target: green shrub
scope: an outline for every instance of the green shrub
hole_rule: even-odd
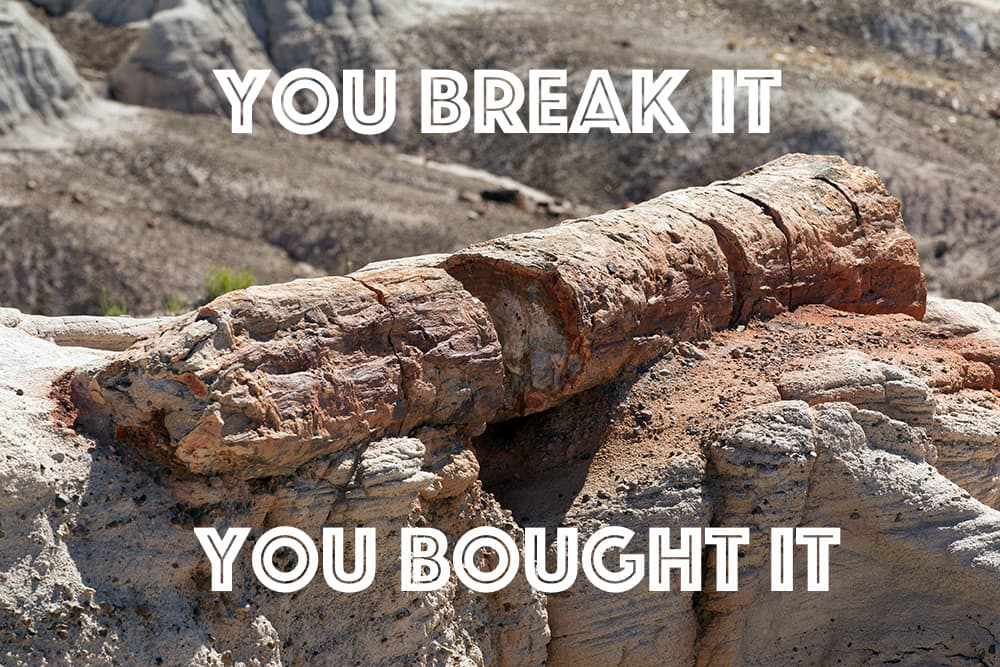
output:
[[[164,300],[164,308],[168,314],[175,314],[183,312],[187,309],[187,303],[180,297],[175,295],[171,295]]]
[[[245,267],[237,271],[227,267],[219,267],[211,271],[206,282],[207,298],[210,301],[226,293],[256,285],[255,276],[251,270]]]
[[[124,316],[128,315],[128,311],[127,304],[123,301],[109,304],[104,310],[104,316],[115,317]]]
[[[102,287],[100,301],[100,309],[104,316],[115,317],[128,315],[128,308],[127,303],[124,297],[120,298],[113,298],[108,295],[107,289]]]

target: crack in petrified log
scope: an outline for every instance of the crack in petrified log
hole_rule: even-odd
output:
[[[787,309],[790,301],[789,288],[791,283],[790,262],[786,237],[765,212],[744,198],[717,187],[702,187],[670,192],[657,199],[691,215],[711,228],[727,259],[732,286],[734,305],[731,321],[740,322],[753,316],[770,317]]]
[[[872,171],[849,165],[840,158],[791,155],[726,182],[671,193],[637,206],[470,246],[433,266],[404,260],[353,276],[304,280],[230,293],[175,321],[104,366],[78,375],[75,394],[85,420],[118,435],[163,448],[196,473],[234,473],[247,478],[289,473],[304,462],[372,438],[407,433],[420,426],[448,425],[473,436],[492,421],[545,410],[574,394],[609,381],[651,359],[678,340],[704,337],[716,330],[808,303],[822,303],[853,312],[923,314],[926,294],[915,247],[902,224],[899,205]]]

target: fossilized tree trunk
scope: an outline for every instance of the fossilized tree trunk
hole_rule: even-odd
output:
[[[822,303],[853,312],[924,314],[925,289],[914,244],[903,227],[899,205],[872,171],[850,165],[838,158],[788,155],[734,180],[668,194],[632,208],[475,245],[442,260],[440,268],[405,264],[356,274],[254,288],[229,294],[167,325],[158,335],[141,342],[104,367],[76,379],[77,394],[84,417],[113,429],[114,437],[163,451],[194,472],[259,477],[285,473],[310,460],[383,435],[404,435],[418,426],[445,425],[472,436],[491,421],[541,411],[648,361],[676,340],[698,338],[718,329],[808,303]]]

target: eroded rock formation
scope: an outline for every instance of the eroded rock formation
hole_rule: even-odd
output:
[[[67,115],[89,99],[90,93],[79,78],[71,60],[49,32],[30,17],[23,6],[15,2],[4,2],[0,7],[0,136],[8,133],[24,120],[49,122]]]
[[[973,359],[1000,338],[1000,315],[984,307],[930,299],[926,321],[920,268],[893,201],[872,173],[830,158],[787,157],[732,181],[669,194],[647,204],[475,246],[454,255],[392,262],[347,275],[237,291],[169,322],[51,321],[5,311],[0,329],[0,465],[0,654],[4,663],[332,664],[645,665],[834,663],[995,664],[997,646],[1000,407],[990,364]],[[638,533],[627,551],[642,553],[648,527],[750,526],[754,537],[741,559],[739,592],[651,592],[644,584],[619,594],[604,593],[580,578],[568,591],[542,597],[520,578],[497,594],[473,594],[453,580],[440,592],[402,593],[398,580],[399,528],[433,525],[453,539],[474,526],[498,526],[521,544],[523,526],[577,526],[583,538],[605,525],[627,526]],[[363,594],[337,595],[318,581],[293,596],[270,592],[253,580],[246,551],[238,559],[233,593],[211,593],[207,561],[192,534],[193,526],[238,526],[262,530],[293,524],[318,539],[323,526],[372,526],[379,532],[378,580]],[[829,593],[804,591],[805,565],[797,559],[795,593],[770,592],[766,530],[778,526],[839,525],[844,535],[833,553]],[[86,343],[97,349],[58,347],[29,333]],[[125,352],[110,351],[133,333],[143,337]],[[702,563],[704,582],[715,579],[710,551]]]
[[[742,564],[745,585],[738,594],[706,593],[699,611],[706,625],[697,652],[698,665],[787,664],[802,661],[808,664],[867,664],[872,658],[921,664],[958,664],[995,651],[996,580],[1000,574],[1000,514],[982,504],[935,469],[928,456],[933,450],[923,430],[847,403],[826,403],[811,409],[801,401],[768,404],[737,420],[708,450],[710,460],[718,472],[714,482],[718,508],[713,520],[719,525],[746,525],[759,532]],[[770,592],[768,529],[788,525],[841,525],[843,542],[832,557],[831,577],[840,577],[839,594],[820,596],[805,591],[801,581],[795,592],[784,594]],[[907,624],[904,609],[921,621]],[[776,465],[771,475],[760,473]]]
[[[401,29],[454,10],[429,6],[415,9],[408,3],[393,0],[313,2],[281,0],[258,3],[208,2],[197,0],[174,2],[120,2],[111,0],[32,0],[50,12],[60,14],[71,11],[86,14],[109,26],[131,25],[139,35],[108,74],[110,96],[125,103],[169,109],[189,113],[229,115],[229,105],[212,73],[213,69],[232,68],[242,73],[251,68],[275,70],[257,103],[257,124],[272,124],[270,93],[280,74],[305,66],[330,72],[352,68],[394,68],[401,64],[403,49],[394,48],[401,39]],[[400,114],[400,124],[408,123],[409,112],[404,108]]]

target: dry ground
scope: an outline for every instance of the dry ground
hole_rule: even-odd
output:
[[[971,400],[1000,409],[1000,390],[983,388],[976,367],[955,351],[965,344],[905,315],[861,316],[821,306],[805,306],[765,322],[754,321],[744,327],[721,331],[696,345],[681,344],[650,367],[636,372],[633,376],[589,391],[548,412],[493,426],[475,443],[484,483],[522,524],[554,525],[631,489],[654,488],[675,457],[701,457],[702,445],[747,408],[779,400],[778,380],[784,373],[808,367],[817,355],[855,349],[876,359],[908,370],[941,393],[961,394]]]

